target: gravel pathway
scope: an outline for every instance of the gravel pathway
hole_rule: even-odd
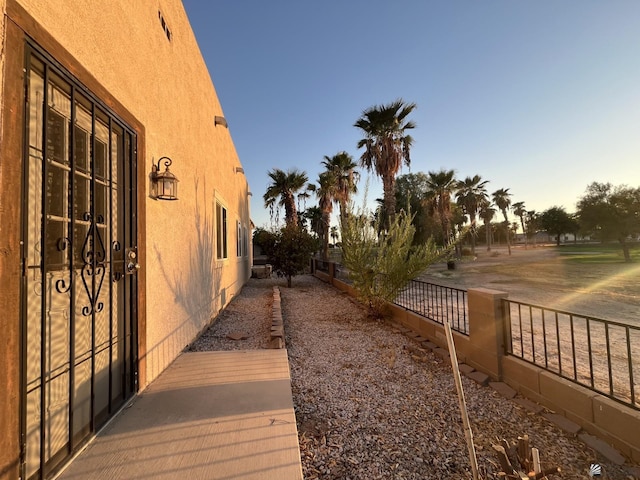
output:
[[[420,348],[418,343],[383,322],[369,318],[366,310],[354,300],[311,276],[295,276],[291,290],[282,279],[250,280],[241,293],[220,315],[214,324],[188,348],[194,351],[265,348],[268,342],[273,285],[280,287],[302,461],[305,479],[472,479],[459,409],[458,399],[449,362]],[[563,472],[548,479],[587,479],[589,464],[596,462],[603,466],[604,478],[627,480],[634,478],[630,467],[615,465],[598,455],[573,436],[566,433],[545,419],[502,397],[492,390],[463,377],[463,384],[476,450],[481,478],[497,478],[498,466],[492,445],[502,438],[514,443],[520,435],[529,434],[531,446],[539,448],[543,467],[560,466]],[[240,332],[245,339],[233,340],[227,335]]]

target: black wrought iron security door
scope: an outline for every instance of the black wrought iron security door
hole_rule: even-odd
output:
[[[22,323],[23,327],[23,469],[25,478],[45,478],[74,453],[136,390],[136,306],[137,286],[134,243],[136,236],[135,134],[95,97],[42,53],[29,46],[26,67],[26,100],[24,195]]]

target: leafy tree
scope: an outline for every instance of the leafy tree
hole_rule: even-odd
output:
[[[354,125],[361,130],[365,137],[358,142],[357,148],[366,148],[360,159],[361,165],[370,171],[374,171],[382,180],[384,196],[384,215],[386,219],[383,223],[384,226],[389,226],[396,211],[395,198],[395,180],[403,162],[408,166],[410,162],[410,148],[413,143],[413,139],[406,131],[415,128],[415,122],[406,119],[416,107],[416,103],[405,103],[402,98],[385,105],[377,105],[365,110]]]
[[[445,170],[443,169],[437,172],[429,172],[427,179],[427,192],[433,209],[438,215],[440,222],[445,246],[446,245],[453,242],[453,238],[451,226],[451,198],[455,190],[456,186],[455,174],[454,170]]]
[[[512,211],[520,220],[521,225],[525,242],[525,250],[527,247],[527,235],[524,218],[527,213],[524,202],[517,202],[512,204]]]
[[[253,245],[259,247],[263,254],[268,256],[272,250],[275,242],[275,234],[263,228],[259,227],[254,230],[253,237]]]
[[[508,250],[508,254],[511,255],[511,251],[510,236],[511,238],[510,226],[507,214],[507,211],[511,205],[509,189],[502,188],[493,192],[492,197],[493,201],[498,208],[503,213],[504,219],[504,228],[506,233]]]
[[[479,174],[472,177],[467,177],[463,180],[457,182],[456,187],[457,191],[456,196],[457,203],[462,207],[465,214],[469,216],[472,246],[472,251],[475,256],[476,219],[479,205],[482,200],[487,198],[486,185],[489,181],[483,181]]]
[[[556,243],[558,247],[560,244],[561,235],[567,233],[574,231],[575,227],[574,221],[571,215],[567,213],[563,207],[555,206],[544,211],[540,216],[540,226],[549,233],[557,236]]]
[[[427,207],[427,189],[428,179],[426,173],[418,172],[398,176],[395,186],[395,195],[396,205],[400,205],[414,213],[413,218],[413,224],[415,228],[414,240],[414,244],[421,244],[426,242],[437,230],[433,217],[431,216]]]
[[[623,251],[625,262],[632,262],[628,241],[631,236],[640,234],[640,188],[634,188],[623,185],[614,187],[609,183],[602,183],[594,182],[588,186],[585,194],[579,201],[577,205],[577,217],[582,228],[591,232],[603,241],[610,240],[617,240],[620,244]]]
[[[451,214],[453,229],[452,229],[455,242],[455,248],[459,250],[459,242],[461,238],[465,235],[469,229],[465,228],[465,224],[468,220],[465,214],[463,209],[455,202],[452,206]]]
[[[377,223],[371,224],[370,217],[362,212],[348,215],[342,225],[342,262],[349,271],[349,276],[361,300],[366,303],[376,316],[382,316],[385,312],[386,303],[394,300],[403,288],[429,265],[445,254],[436,248],[434,243],[430,241],[417,247],[413,246],[414,227],[411,213],[400,212],[392,218],[386,233],[380,235]]]
[[[278,210],[275,205],[285,207],[285,223],[288,225],[298,225],[298,217],[296,203],[296,193],[304,188],[308,180],[307,174],[294,168],[286,172],[280,169],[274,169],[268,172],[268,176],[271,178],[272,182],[268,185],[267,190],[263,197],[265,207],[270,209],[272,218],[278,219]]]
[[[536,238],[538,231],[540,227],[540,214],[534,210],[526,211],[526,231],[527,237],[532,238],[534,247],[536,246]]]
[[[303,228],[299,225],[295,224],[290,224],[275,232],[268,232],[261,234],[262,240],[267,247],[265,251],[274,270],[278,275],[286,277],[288,287],[292,287],[292,277],[304,272],[309,265],[311,256],[318,248],[318,242]]]
[[[340,210],[340,219],[346,214],[347,206],[352,194],[357,193],[357,182],[359,179],[359,174],[356,170],[357,165],[353,160],[352,156],[343,151],[331,157],[325,156],[322,163],[325,167],[327,172],[332,174],[336,183],[336,190],[334,194],[334,200],[339,204]]]

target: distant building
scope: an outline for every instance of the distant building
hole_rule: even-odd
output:
[[[0,53],[0,329],[3,335],[0,359],[0,479],[49,478],[134,395],[153,381],[240,290],[251,274],[251,228],[248,185],[215,90],[180,0],[88,2],[84,1],[0,0],[2,42]],[[177,201],[165,201],[176,194],[171,175],[178,177]]]

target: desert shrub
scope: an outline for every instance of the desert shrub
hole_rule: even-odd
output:
[[[384,315],[387,302],[392,302],[406,285],[432,263],[446,255],[448,251],[438,249],[431,237],[425,244],[413,245],[415,228],[412,224],[412,214],[402,211],[394,216],[387,231],[381,230],[378,218],[374,219],[363,210],[349,213],[342,222],[342,263],[349,271],[349,275],[361,301],[367,304],[375,315],[380,316]]]

